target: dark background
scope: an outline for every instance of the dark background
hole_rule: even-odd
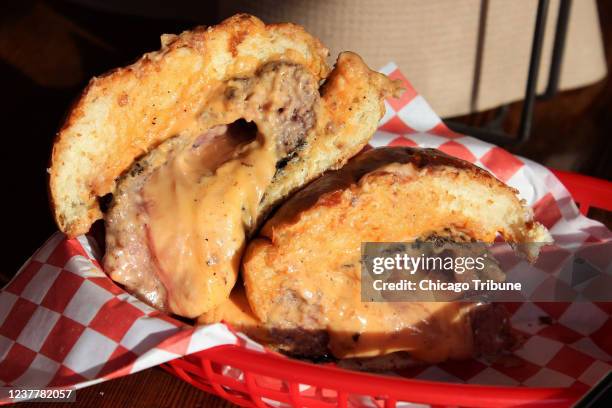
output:
[[[52,220],[47,197],[46,174],[53,139],[63,120],[67,110],[92,76],[98,75],[112,68],[131,63],[145,52],[159,49],[161,33],[177,33],[199,24],[209,25],[214,22],[215,10],[211,9],[210,20],[195,22],[149,19],[92,10],[66,1],[26,1],[3,1],[0,14],[0,79],[2,130],[5,148],[2,163],[2,172],[8,185],[4,201],[4,230],[9,247],[5,247],[2,272],[4,279],[11,276],[20,266],[57,228]]]
[[[217,21],[215,8],[211,5],[210,14],[196,22],[172,19],[155,19],[97,11],[65,1],[4,1],[0,7],[0,100],[3,146],[2,173],[9,188],[4,190],[3,211],[3,232],[5,237],[0,282],[0,287],[16,272],[19,267],[56,229],[50,214],[46,190],[46,172],[52,141],[68,107],[90,78],[114,67],[128,64],[147,51],[158,49],[160,33],[176,33],[199,24],[209,25]],[[532,137],[528,143],[509,150],[550,166],[552,156],[567,155],[569,164],[565,169],[612,180],[612,83],[607,78],[597,84],[577,90],[562,93],[550,100],[537,103],[535,110]],[[135,375],[102,384],[79,392],[81,402],[70,406],[114,405],[199,406],[226,406],[224,402],[196,391],[188,385],[166,374],[159,369],[152,369]],[[609,71],[612,66],[612,2],[602,0],[598,3]],[[503,125],[506,131],[515,134],[518,127],[521,105],[520,101],[511,105]],[[497,115],[495,110],[452,119],[473,125],[483,125]],[[611,225],[610,214],[594,210],[590,215]],[[565,167],[557,161],[556,167]]]

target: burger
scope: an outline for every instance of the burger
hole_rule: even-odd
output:
[[[334,358],[356,368],[383,369],[415,363],[431,363],[512,349],[517,343],[503,307],[467,302],[364,302],[360,297],[360,243],[441,239],[490,243],[500,236],[512,244],[549,242],[550,235],[517,196],[517,192],[478,167],[432,150],[401,148],[376,149],[362,153],[384,113],[384,98],[401,94],[399,83],[369,69],[356,53],[341,52],[331,70],[327,63],[328,52],[320,41],[295,24],[266,24],[251,15],[238,14],[216,26],[161,37],[161,50],[148,53],[134,63],[93,79],[73,106],[54,143],[49,171],[49,188],[53,213],[59,229],[71,238],[88,232],[96,221],[103,220],[105,235],[104,269],[111,278],[141,300],[162,311],[205,324],[223,321],[277,350],[309,359]],[[524,254],[530,260],[537,258],[537,245]]]

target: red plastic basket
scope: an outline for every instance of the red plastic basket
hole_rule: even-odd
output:
[[[183,380],[205,391],[215,394],[241,406],[250,407],[289,406],[308,407],[344,407],[358,405],[367,401],[369,406],[395,407],[399,401],[442,406],[497,407],[528,405],[542,407],[569,406],[580,397],[581,391],[575,388],[539,388],[469,385],[408,379],[350,371],[327,365],[306,363],[271,353],[262,353],[230,345],[213,348],[165,363],[162,367]],[[572,173],[553,170],[555,174],[568,189],[584,215],[591,206],[612,211],[612,182]]]
[[[603,209],[608,211],[612,211],[612,182],[588,176],[559,170],[551,170],[568,190],[571,194],[573,198],[579,205],[580,212],[585,215],[591,207]]]

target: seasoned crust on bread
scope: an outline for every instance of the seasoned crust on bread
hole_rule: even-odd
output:
[[[466,161],[448,155],[436,149],[403,147],[387,147],[370,150],[355,157],[345,166],[339,170],[330,172],[297,193],[288,200],[263,227],[260,235],[274,241],[278,239],[276,235],[283,231],[289,230],[300,221],[300,217],[309,211],[315,211],[320,207],[333,207],[347,198],[340,199],[341,194],[353,196],[379,177],[386,178],[391,182],[411,183],[424,176],[435,176],[440,175],[449,176],[459,182],[473,181],[487,187],[498,198],[504,198],[514,217],[505,221],[498,216],[493,218],[501,223],[478,238],[484,242],[492,242],[496,233],[501,233],[508,242],[521,243],[529,242],[540,243],[550,242],[551,238],[547,230],[540,224],[533,221],[533,212],[518,196],[518,191],[500,181],[485,170]],[[491,203],[484,201],[483,208]],[[487,217],[481,216],[483,222],[487,221]],[[451,187],[460,191],[457,185]],[[457,198],[450,193],[449,198]]]
[[[176,35],[162,35],[162,49],[146,54],[131,66],[117,69],[92,80],[72,109],[57,136],[53,149],[50,170],[50,193],[54,215],[59,228],[71,237],[87,232],[93,222],[102,217],[97,198],[113,191],[116,178],[130,166],[134,160],[175,134],[176,124],[188,116],[197,114],[206,98],[218,82],[233,78],[250,75],[266,62],[282,60],[302,65],[318,80],[325,78],[329,69],[326,63],[327,49],[301,27],[293,24],[266,25],[255,17],[243,14],[231,17],[215,27],[201,27]]]

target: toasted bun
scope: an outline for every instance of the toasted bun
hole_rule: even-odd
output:
[[[230,79],[250,76],[267,62],[282,61],[302,65],[319,81],[327,77],[329,69],[326,63],[327,49],[300,26],[289,24],[266,25],[255,17],[243,14],[234,16],[216,26],[208,28],[201,27],[176,35],[162,35],[162,49],[146,54],[135,63],[92,80],[70,112],[54,143],[49,173],[50,193],[53,213],[60,230],[72,237],[87,232],[93,222],[102,217],[97,198],[113,192],[117,178],[136,160],[175,134],[178,124],[200,113],[216,85]],[[268,206],[300,184],[311,179],[330,166],[343,162],[365,144],[374,130],[383,109],[381,97],[395,90],[395,86],[386,77],[369,71],[355,54],[340,56],[336,72],[328,79],[323,98],[327,113],[325,126],[341,128],[334,136],[311,145],[298,162],[290,163],[276,180],[261,206]],[[346,110],[356,96],[365,100],[353,111]],[[313,156],[320,157],[316,162],[309,162]]]
[[[243,259],[243,276],[247,296],[254,316],[272,332],[327,332],[330,340],[326,344],[333,355],[339,358],[365,358],[405,351],[418,360],[432,362],[469,357],[480,351],[502,349],[513,341],[479,345],[477,325],[486,320],[491,339],[509,337],[496,334],[508,333],[507,324],[500,319],[474,319],[473,307],[470,303],[361,302],[359,281],[361,242],[404,242],[436,236],[470,241],[493,242],[498,234],[511,243],[546,243],[551,241],[548,231],[533,219],[532,211],[517,197],[517,192],[480,168],[432,149],[382,148],[360,154],[338,171],[329,172],[290,198],[263,227],[259,236],[250,243]],[[532,260],[538,255],[538,244],[530,246],[526,256]],[[310,341],[306,335],[298,349],[309,349],[304,344]],[[293,347],[295,342],[290,336],[284,336],[289,344]]]
[[[413,210],[415,218],[428,220],[420,223],[398,223],[392,218],[399,215],[395,212],[386,212],[387,208],[378,207],[375,213],[356,213],[361,216],[378,219],[377,223],[388,226],[388,232],[398,236],[368,237],[377,238],[380,242],[416,238],[440,225],[456,232],[466,231],[473,238],[483,242],[493,242],[497,234],[501,234],[506,241],[513,243],[542,243],[551,242],[551,237],[545,227],[533,220],[533,212],[518,196],[518,190],[508,186],[483,169],[463,160],[448,155],[436,149],[401,147],[388,147],[370,150],[354,157],[349,164],[337,171],[329,172],[290,198],[264,226],[259,235],[267,241],[264,245],[287,242],[285,234],[294,234],[309,231],[308,221],[322,216],[355,208],[354,201],[368,195],[372,205],[393,204],[384,201],[389,195],[406,194],[405,201],[397,204],[402,211]],[[255,251],[259,244],[254,242],[250,245],[249,252]],[[531,261],[538,254],[527,254]]]

